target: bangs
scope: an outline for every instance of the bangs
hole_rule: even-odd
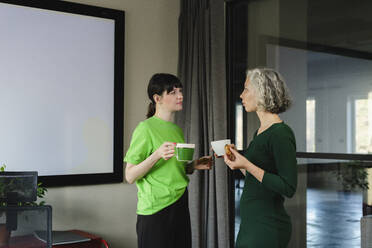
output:
[[[183,87],[182,83],[178,80],[173,81],[172,79],[172,82],[166,83],[165,87],[167,92],[168,93],[169,93],[175,89],[173,88],[183,88]]]

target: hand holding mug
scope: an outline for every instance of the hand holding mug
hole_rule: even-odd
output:
[[[156,152],[160,160],[160,158],[163,158],[165,160],[167,160],[171,158],[175,155],[175,143],[169,142],[165,142],[154,152]]]

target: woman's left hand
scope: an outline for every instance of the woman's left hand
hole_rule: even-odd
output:
[[[204,156],[194,161],[194,169],[197,170],[210,170],[212,166],[212,156]]]
[[[237,169],[242,169],[247,170],[247,166],[249,163],[249,161],[236,150],[234,149],[230,149],[232,153],[235,157],[235,160],[233,161],[231,161],[225,153],[224,157],[224,161],[230,169],[234,170]]]

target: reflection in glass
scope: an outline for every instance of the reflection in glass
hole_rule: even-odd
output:
[[[372,94],[371,91],[368,95],[368,98],[360,99],[356,99],[355,102],[355,152],[364,154],[368,153],[372,153]]]
[[[372,149],[371,139],[372,127],[371,115],[372,109],[372,96],[367,92],[372,92],[372,60],[307,50],[299,47],[294,48],[286,44],[265,44],[268,63],[279,69],[286,81],[294,99],[294,103],[291,109],[283,115],[283,119],[288,122],[295,132],[298,152],[337,153],[369,153]],[[300,66],[303,70],[294,71],[293,65]]]
[[[362,162],[324,159],[308,159],[307,163],[302,165],[307,166],[307,188],[306,192],[307,198],[306,202],[307,226],[307,248],[324,247],[355,248],[360,248],[361,237],[360,220],[363,215],[363,191],[366,187],[365,183],[367,179],[365,173],[365,168]]]
[[[243,107],[241,103],[237,103],[236,106],[236,124],[235,131],[236,135],[235,139],[236,143],[236,146],[238,150],[242,150],[243,148]]]
[[[309,152],[315,152],[315,111],[316,103],[315,99],[311,99],[311,98],[306,101],[306,151]]]
[[[281,118],[292,127],[295,133],[298,153],[304,152],[301,157],[312,156],[325,156],[321,153],[329,153],[327,159],[312,158],[313,159],[298,158],[299,170],[297,192],[293,199],[286,199],[286,208],[292,217],[293,232],[289,248],[306,247],[323,247],[360,248],[361,221],[364,197],[361,188],[350,190],[351,182],[363,173],[354,170],[358,165],[336,159],[328,159],[334,153],[350,156],[354,153],[372,154],[372,20],[369,16],[372,11],[372,1],[366,1],[361,4],[356,4],[351,1],[338,1],[336,6],[332,1],[312,1],[302,0],[294,1],[268,0],[266,1],[227,1],[228,83],[231,87],[232,102],[237,102],[241,85],[245,78],[245,69],[257,67],[269,67],[278,70],[284,77],[293,98],[293,104],[289,111],[281,114]],[[229,111],[235,114],[234,120],[242,124],[235,123],[235,137],[243,137],[243,145],[248,144],[259,124],[257,119],[246,113],[242,117],[234,104]],[[235,236],[240,223],[239,206],[244,181],[235,176]],[[353,173],[343,173],[352,168]],[[341,177],[348,180],[337,180]]]

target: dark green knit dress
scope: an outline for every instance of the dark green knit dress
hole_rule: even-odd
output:
[[[245,183],[240,203],[241,224],[236,243],[236,248],[281,248],[287,247],[291,234],[291,221],[283,206],[284,200],[284,196],[288,197],[292,197],[296,191],[297,183],[297,175],[296,144],[293,132],[289,126],[282,122],[274,124],[257,136],[255,132],[254,138],[247,149],[243,151],[244,156],[251,162],[265,171],[262,183],[246,171]]]

